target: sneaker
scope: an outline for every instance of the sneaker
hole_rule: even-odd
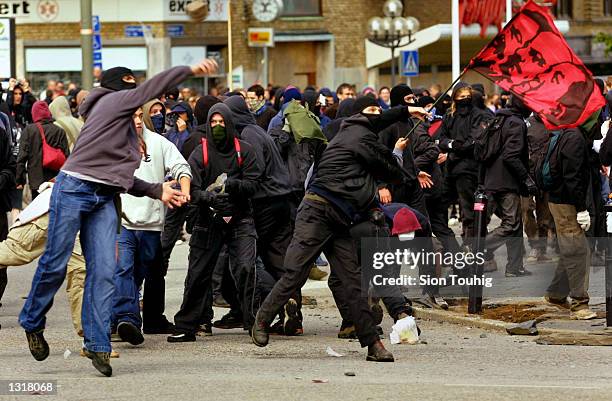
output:
[[[37,331],[31,332],[26,331],[26,335],[28,343],[29,348],[32,355],[37,361],[42,361],[46,359],[49,355],[50,350],[48,344],[45,339],[43,333],[45,329],[42,329]]]
[[[574,311],[570,311],[570,319],[575,320],[589,320],[597,318],[597,314],[589,308],[585,308]]]
[[[230,306],[228,302],[222,297],[224,296],[218,295],[220,296],[216,296],[213,301],[213,305],[214,307],[225,308],[230,308]]]
[[[316,266],[313,266],[309,274],[309,279],[317,281],[320,281],[324,279],[328,274],[328,273],[320,269]]]
[[[135,325],[129,322],[120,322],[117,327],[117,333],[122,340],[127,342],[133,345],[138,345],[144,343],[144,337],[140,329]]]
[[[111,349],[110,356],[111,360],[113,358],[119,358],[120,356],[119,352],[115,351],[116,350]],[[79,353],[81,357],[88,357],[88,355],[89,351],[84,347],[82,349],[81,347],[80,353]]]
[[[355,326],[353,325],[346,325],[345,327],[344,323],[343,323],[337,336],[340,339],[355,339],[357,338]]]
[[[368,347],[368,352],[367,356],[366,361],[381,362],[394,362],[394,358],[392,354],[387,350],[386,350],[384,346],[380,340],[379,340],[374,343]]]
[[[568,304],[567,298],[563,299],[554,298],[549,296],[544,296],[544,302],[555,306],[560,307],[567,309],[571,308],[570,307],[569,302]]]
[[[383,319],[383,315],[384,315],[382,307],[377,303],[373,303],[370,307],[375,325],[380,325]]]
[[[527,263],[534,263],[538,261],[538,253],[539,253],[537,249],[533,248],[530,252],[526,259]]]
[[[302,328],[302,323],[299,317],[299,307],[297,302],[293,299],[289,299],[284,308],[285,312],[284,321],[284,334],[287,336],[293,336],[298,335],[298,330]]]
[[[269,341],[269,336],[268,331],[269,327],[267,323],[256,316],[255,322],[251,330],[251,337],[252,341],[255,345],[259,347],[266,347]]]
[[[518,277],[531,276],[533,273],[531,271],[524,269],[513,272],[509,271],[506,271],[505,273],[505,277],[511,278],[512,277]]]
[[[447,302],[442,297],[438,296],[433,296],[432,294],[431,298],[434,305],[434,307],[436,307],[444,310],[448,310],[449,306]]]
[[[196,340],[196,336],[194,334],[176,333],[167,337],[167,342],[172,343],[193,342],[197,341]]]
[[[212,325],[210,324],[202,324],[198,329],[196,332],[196,335],[199,336],[211,336],[213,335],[212,330]]]
[[[99,372],[108,377],[112,376],[112,368],[110,364],[110,352],[94,352],[86,350],[85,354],[87,358],[92,359],[92,364]]]
[[[230,312],[222,317],[221,319],[214,322],[212,326],[216,328],[223,329],[230,329],[243,328],[244,326],[242,317],[238,317]]]

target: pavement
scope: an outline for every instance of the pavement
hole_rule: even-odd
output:
[[[336,338],[340,318],[324,282],[308,282],[303,293],[317,298],[317,306],[304,308],[305,334],[300,337],[272,337],[268,348],[256,348],[242,330],[213,330],[213,337],[200,337],[196,343],[168,344],[165,336],[146,335],[145,344],[135,347],[122,343],[113,343],[121,358],[111,360],[115,374],[110,378],[102,377],[91,365],[90,360],[77,356],[82,341],[73,333],[64,287],[57,294],[54,305],[48,315],[46,336],[51,348],[51,356],[43,362],[36,362],[29,353],[24,334],[17,322],[17,316],[29,289],[35,265],[9,269],[9,284],[0,309],[0,380],[57,380],[58,393],[49,399],[74,400],[313,400],[473,400],[576,400],[607,400],[612,389],[612,347],[545,346],[536,344],[531,337],[514,337],[499,332],[440,321],[418,321],[422,330],[421,343],[414,345],[391,345],[387,338],[393,321],[387,315],[382,324],[386,337],[384,344],[395,354],[395,364],[378,364],[365,361],[365,350],[356,342]],[[180,305],[186,272],[187,246],[182,244],[175,249],[167,279],[167,316],[171,318]],[[0,395],[0,400],[23,400],[27,397]],[[326,353],[328,346],[343,357],[331,357]],[[216,317],[221,317],[225,310],[215,309]]]

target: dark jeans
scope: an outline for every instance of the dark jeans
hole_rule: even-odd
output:
[[[286,272],[276,284],[259,309],[258,319],[270,324],[281,309],[294,293],[304,285],[308,278],[311,267],[322,251],[327,256],[331,269],[335,270],[344,288],[346,298],[352,300],[349,304],[349,315],[354,322],[361,345],[365,347],[379,340],[374,324],[371,312],[366,299],[361,292],[361,273],[357,258],[357,249],[349,232],[350,224],[347,218],[325,200],[307,195],[299,207],[296,220],[294,234],[285,258],[285,266]]]
[[[212,221],[207,227],[195,226],[190,242],[189,265],[182,304],[174,319],[177,332],[186,333],[195,333],[205,314],[207,296],[212,297],[212,274],[223,244],[227,244],[229,256],[230,269],[238,290],[238,297],[243,313],[243,320],[245,327],[250,327],[254,321],[253,298],[255,283],[256,234],[252,218],[246,218],[238,219],[234,218],[229,224],[216,220]]]
[[[180,236],[190,208],[187,205],[182,207],[167,210],[164,228],[161,236],[162,256],[163,265],[166,272],[167,272],[172,251],[176,243]]]
[[[7,237],[8,233],[8,225],[7,216],[6,212],[0,212],[0,241],[4,241]],[[0,269],[0,300],[1,300],[5,290],[8,283],[7,273],[7,269]]]
[[[121,322],[129,322],[140,328],[142,324],[139,303],[139,289],[145,279],[149,280],[149,273],[152,269],[160,246],[160,232],[131,230],[122,227],[118,242],[118,260],[114,277],[115,289],[113,301],[113,316],[111,322],[112,327],[116,327]],[[153,293],[146,297],[153,299]]]
[[[489,194],[490,201],[487,211],[490,217],[495,210],[501,219],[500,225],[487,234],[485,245],[487,256],[492,259],[494,251],[505,244],[507,249],[508,257],[506,268],[506,272],[517,272],[523,268],[523,257],[524,249],[522,241],[523,235],[521,200],[520,194],[515,193],[506,192]]]

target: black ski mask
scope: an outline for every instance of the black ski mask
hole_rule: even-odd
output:
[[[129,89],[133,89],[137,87],[136,83],[125,82],[123,78],[130,75],[133,76],[133,71],[125,67],[115,67],[104,71],[102,76],[101,83],[101,87],[117,91]]]

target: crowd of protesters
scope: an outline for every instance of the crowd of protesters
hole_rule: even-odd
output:
[[[137,346],[145,341],[143,334],[167,334],[169,343],[191,342],[218,329],[244,328],[257,346],[266,346],[271,334],[294,336],[304,334],[301,289],[309,277],[321,279],[326,273],[316,268],[324,254],[330,265],[329,285],[341,315],[340,338],[358,338],[370,361],[394,361],[378,337],[383,308],[362,294],[359,241],[365,237],[410,235],[423,238],[428,247],[454,252],[472,251],[478,231],[475,221],[475,194],[480,190],[488,195],[487,222],[496,214],[500,224],[486,233],[484,272],[497,271],[494,253],[501,246],[508,248],[505,277],[530,277],[525,262],[548,261],[558,252],[557,269],[544,300],[569,309],[573,319],[590,319],[596,316],[589,308],[588,278],[590,264],[601,263],[605,222],[603,207],[609,196],[608,167],[612,162],[612,139],[608,138],[612,105],[612,88],[597,80],[608,105],[579,128],[550,131],[520,99],[507,93],[487,94],[482,84],[461,82],[446,94],[440,85],[417,89],[404,85],[358,90],[346,82],[337,88],[251,86],[230,91],[217,89],[202,97],[180,84],[192,75],[212,73],[216,63],[206,59],[193,67],[174,67],[137,86],[133,71],[118,66],[100,74],[100,87],[87,91],[52,80],[39,96],[33,95],[27,81],[12,79],[0,105],[0,267],[0,299],[7,284],[6,267],[24,265],[41,256],[32,287],[19,318],[34,359],[45,360],[50,352],[44,336],[45,316],[66,276],[75,332],[84,338],[82,352],[100,372],[110,377],[111,337]],[[189,237],[189,253],[182,305],[172,320],[165,315],[165,278],[174,244]],[[411,301],[398,289],[381,300],[395,322],[412,314]],[[422,302],[436,308],[449,308],[436,285],[424,286]],[[421,274],[443,275],[435,265],[422,265]],[[215,321],[213,306],[228,306],[229,312]],[[23,189],[29,185],[32,203],[23,209]],[[453,229],[459,219],[461,226],[459,239]],[[528,239],[529,255],[523,243],[523,231]],[[13,211],[10,231],[6,212]]]

